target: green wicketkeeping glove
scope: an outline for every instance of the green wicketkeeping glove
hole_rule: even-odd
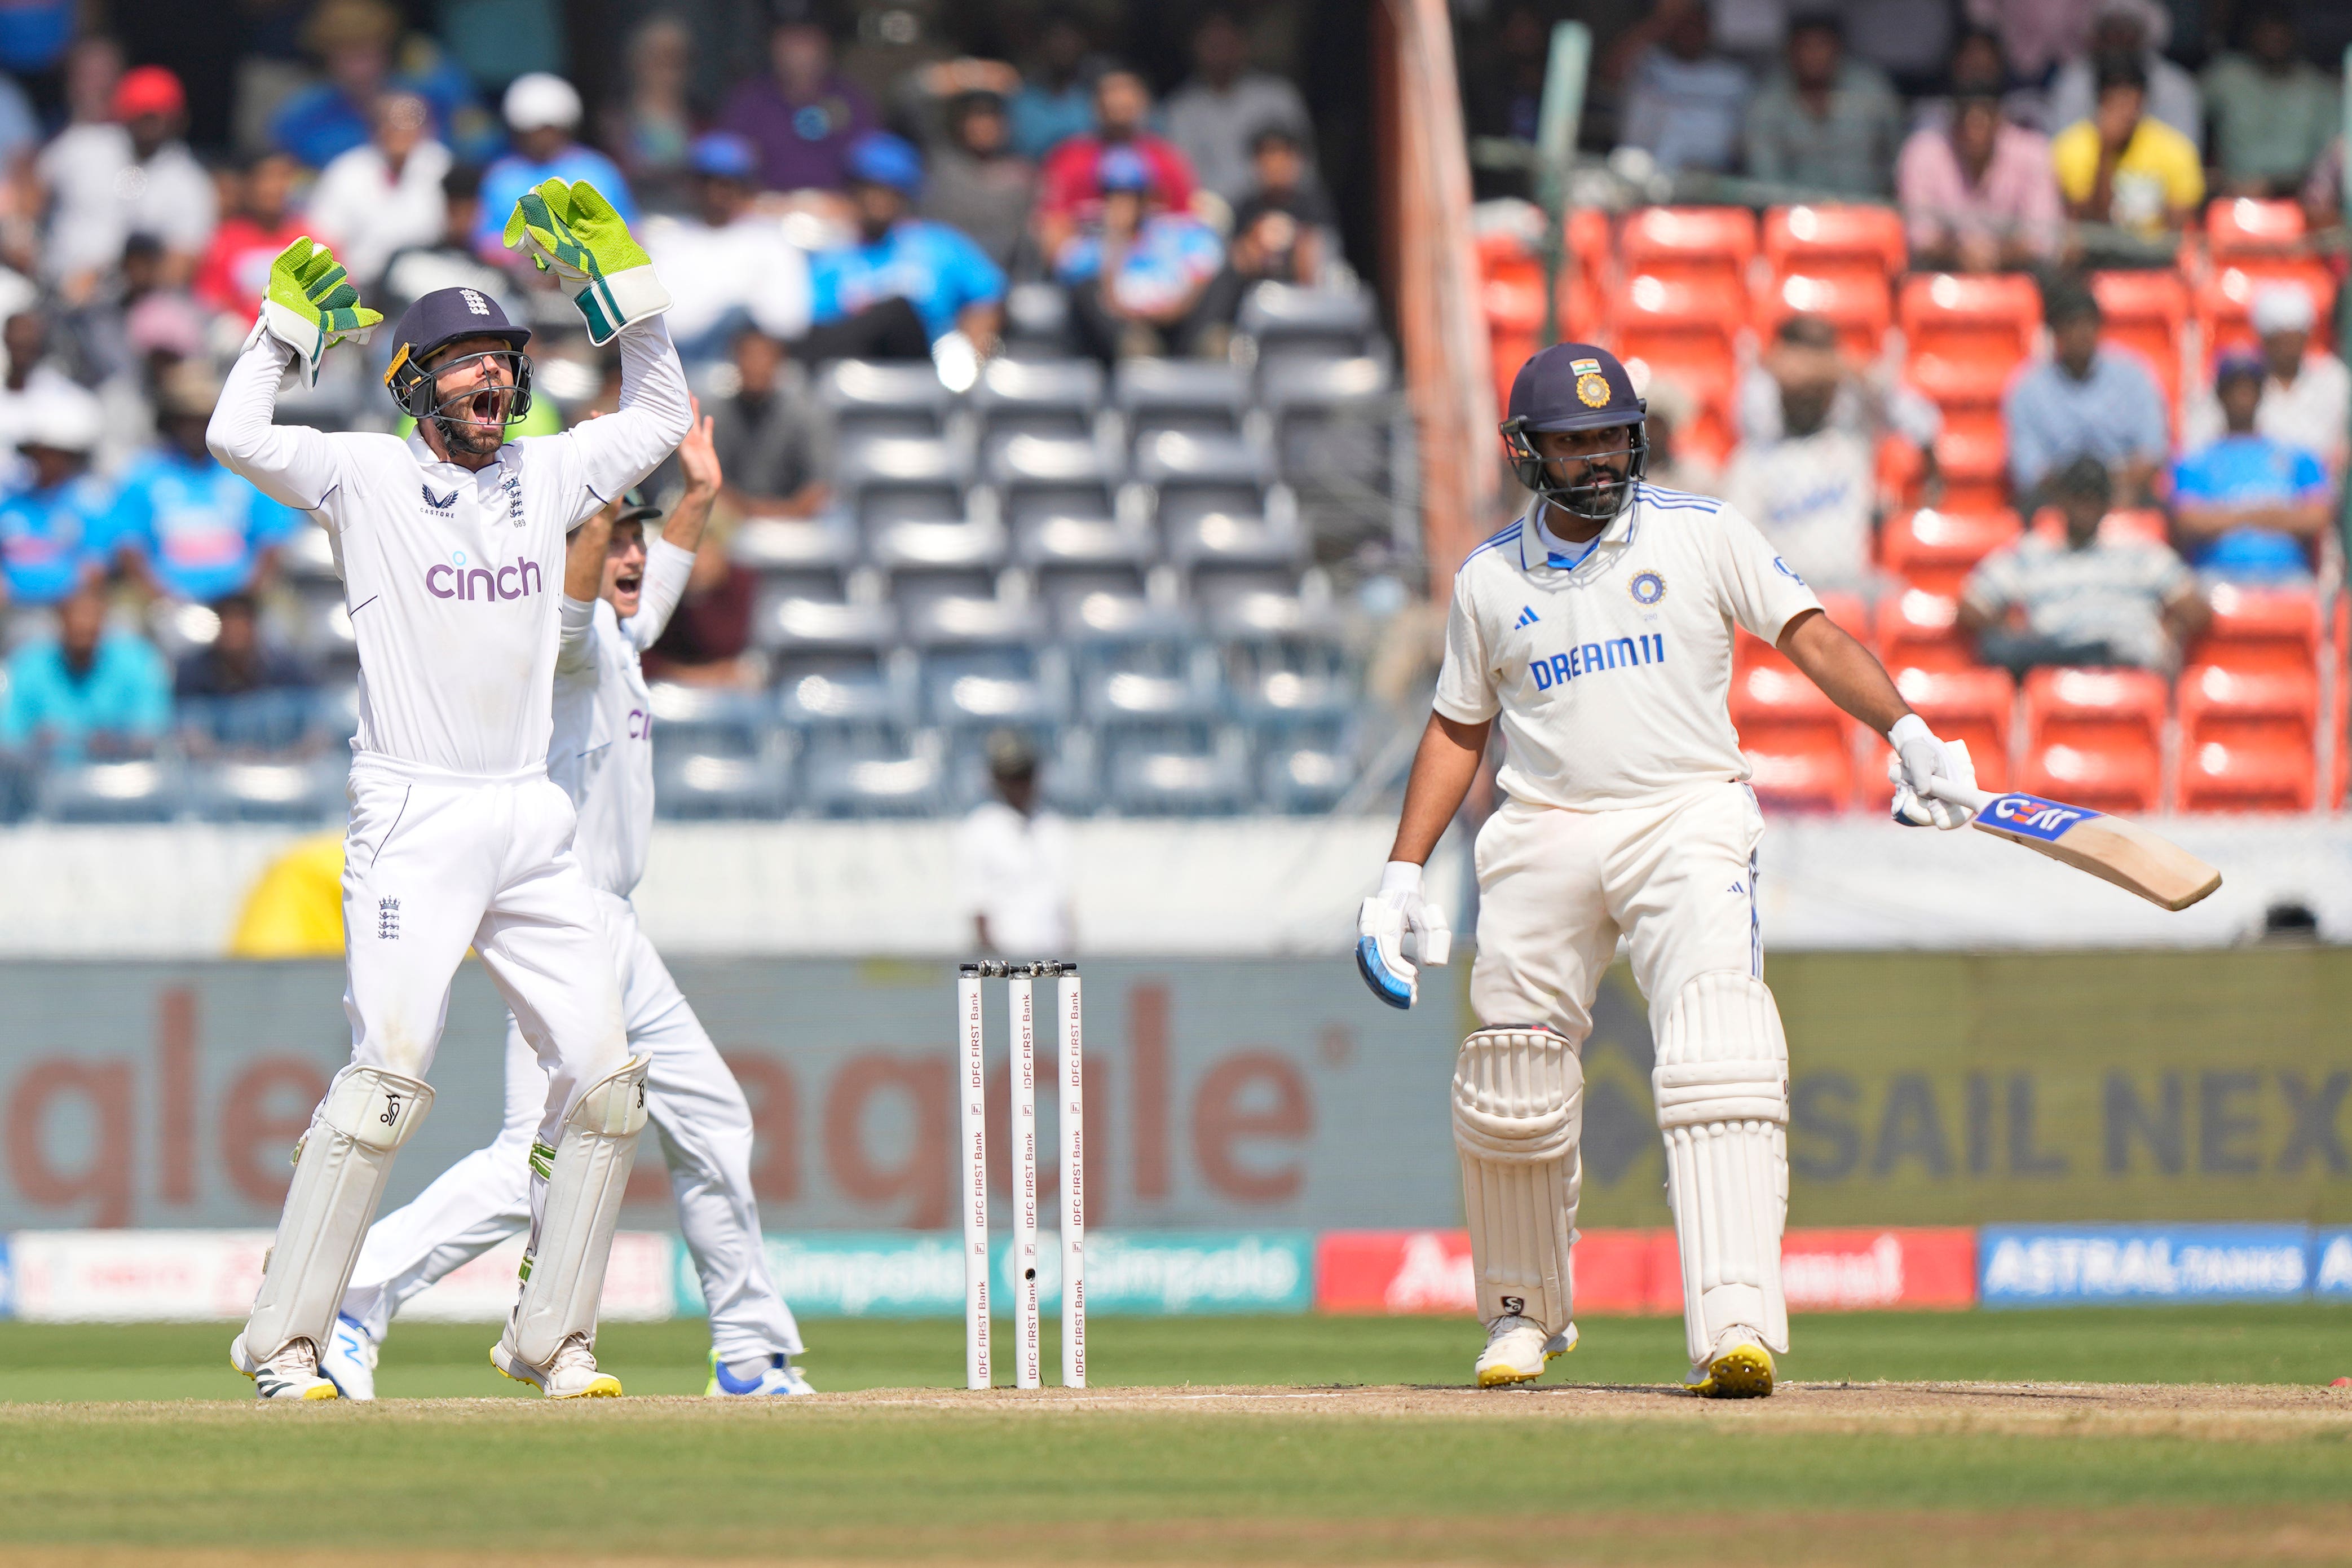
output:
[[[271,333],[300,356],[308,385],[316,386],[320,361],[327,349],[346,339],[363,343],[382,319],[381,313],[361,306],[358,292],[327,246],[304,235],[293,242],[274,259],[268,279],[261,318]]]
[[[524,250],[541,270],[554,273],[583,315],[593,343],[604,345],[625,326],[665,312],[672,303],[646,255],[611,204],[588,183],[551,178],[520,198],[502,235],[507,248]]]

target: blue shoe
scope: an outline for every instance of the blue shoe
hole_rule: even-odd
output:
[[[379,1351],[378,1343],[350,1316],[339,1313],[328,1346],[319,1364],[319,1374],[332,1383],[343,1399],[357,1401],[374,1400],[373,1375]]]
[[[709,1356],[710,1379],[705,1390],[706,1397],[729,1397],[765,1396],[792,1396],[809,1395],[815,1392],[800,1370],[783,1354],[773,1354],[770,1364],[756,1378],[740,1378],[720,1362],[714,1348]]]

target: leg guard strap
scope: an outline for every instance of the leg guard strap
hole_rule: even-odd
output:
[[[1454,1130],[1464,1178],[1465,1217],[1472,1243],[1480,1317],[1488,1323],[1503,1316],[1524,1316],[1555,1335],[1567,1328],[1572,1316],[1570,1248],[1580,1181],[1581,1067],[1571,1041],[1546,1029],[1487,1029],[1468,1036],[1459,1051],[1453,1088]]]

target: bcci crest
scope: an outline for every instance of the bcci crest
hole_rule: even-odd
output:
[[[1596,372],[1587,372],[1580,375],[1576,383],[1576,391],[1580,401],[1589,407],[1597,409],[1606,406],[1612,397],[1609,384],[1603,376]]]
[[[1630,594],[1638,604],[1645,606],[1654,605],[1662,600],[1665,591],[1665,585],[1661,575],[1653,570],[1643,570],[1634,575],[1629,585]]]

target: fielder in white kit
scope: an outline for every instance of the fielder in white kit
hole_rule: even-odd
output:
[[[596,1310],[621,1194],[644,1121],[647,1061],[627,1054],[620,994],[590,887],[572,848],[575,812],[547,770],[567,533],[658,464],[685,435],[691,413],[683,372],[659,317],[668,301],[625,228],[593,188],[550,180],[521,201],[507,234],[572,289],[593,336],[619,340],[624,383],[618,413],[572,432],[508,444],[506,430],[529,409],[528,337],[484,294],[459,287],[426,294],[405,313],[386,384],[418,425],[412,439],[272,425],[274,397],[289,369],[315,382],[320,357],[343,337],[363,338],[375,322],[324,246],[299,239],[274,262],[261,318],[232,371],[207,435],[215,456],[276,499],[310,513],[330,531],[360,654],[360,696],[342,889],[353,1056],[331,1084],[306,1134],[253,1312],[230,1354],[264,1400],[337,1397],[317,1366],[395,1154],[425,1115],[434,1093],[424,1080],[444,1027],[452,973],[472,946],[548,1074],[536,1136],[549,1155],[534,1167],[531,1238],[517,1303],[490,1361],[555,1398],[621,1394],[593,1357]]]
[[[1420,890],[1423,865],[1466,795],[1499,717],[1507,755],[1497,779],[1507,799],[1480,830],[1474,854],[1480,895],[1470,1003],[1480,1027],[1458,1049],[1452,1107],[1486,1346],[1475,1365],[1484,1387],[1529,1381],[1574,1343],[1570,1256],[1580,1175],[1581,1064],[1596,990],[1622,936],[1652,1015],[1656,1101],[1683,1275],[1690,1388],[1705,1396],[1769,1396],[1788,1331],[1779,1256],[1787,1200],[1788,1049],[1764,973],[1756,898],[1757,851],[1763,826],[1727,708],[1735,624],[1775,645],[1843,710],[1889,738],[1900,820],[1958,829],[1969,813],[1928,795],[1934,779],[1974,784],[1965,747],[1936,738],[1869,652],[1829,621],[1813,594],[1741,515],[1712,499],[1643,484],[1645,407],[1616,358],[1588,344],[1559,344],[1532,357],[1516,377],[1503,434],[1519,478],[1536,496],[1524,517],[1472,551],[1456,572],[1434,707],[1414,762],[1389,865],[1360,915],[1358,963],[1378,996],[1401,1008],[1415,999],[1417,962],[1444,964],[1451,933]]]
[[[677,451],[688,486],[658,540],[646,547],[643,528],[659,512],[630,497],[608,506],[575,535],[569,550],[548,770],[572,800],[580,821],[574,842],[618,970],[629,1049],[650,1059],[646,1106],[668,1166],[682,1232],[699,1275],[711,1325],[709,1396],[791,1396],[813,1391],[791,1359],[803,1350],[796,1323],[768,1272],[750,1170],[755,1135],[751,1110],[738,1083],[639,925],[629,898],[644,872],[655,813],[651,702],[639,655],[658,638],[684,592],[721,474],[708,418],[698,419]],[[320,1369],[347,1398],[373,1399],[374,1366],[394,1312],[436,1280],[530,1225],[532,1160],[545,1081],[517,1019],[509,1020],[506,1120],[495,1142],[453,1165],[415,1200],[370,1228]]]

